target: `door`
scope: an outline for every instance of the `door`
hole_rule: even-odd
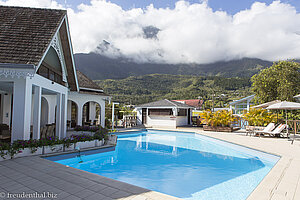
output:
[[[188,114],[187,112],[188,118],[188,124],[189,126],[191,121],[191,117],[190,113],[191,115],[191,110],[189,109],[187,110]]]
[[[142,124],[146,124],[147,122],[147,109],[146,108],[142,108]]]

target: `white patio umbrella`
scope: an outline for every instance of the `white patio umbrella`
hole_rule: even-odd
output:
[[[287,110],[296,110],[300,109],[300,103],[291,102],[285,101],[278,103],[268,106],[266,109],[271,110],[285,110],[286,114],[286,126],[287,124]],[[294,134],[294,139],[295,137],[295,132]],[[288,128],[287,131],[288,133]]]

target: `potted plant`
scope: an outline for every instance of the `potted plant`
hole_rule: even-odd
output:
[[[43,154],[53,153],[58,152],[62,152],[63,150],[63,145],[61,141],[56,137],[46,137],[48,138],[44,138],[40,140],[41,142],[42,147],[43,145]]]
[[[77,144],[76,142],[75,147],[86,148],[96,147],[95,146],[95,142],[94,137],[89,135],[83,134],[81,135],[73,135],[69,138],[71,138],[75,141],[77,141]]]
[[[108,138],[108,134],[109,130],[105,128],[102,128],[101,125],[95,134],[94,133],[95,145],[96,147],[103,146],[105,144],[105,140],[109,139]]]
[[[40,141],[38,140],[25,140],[27,141],[20,140],[16,140],[18,141],[14,141],[12,145],[15,149],[18,149],[18,151],[15,157],[21,157],[33,155],[37,155],[42,154],[42,147],[40,147]]]
[[[0,161],[4,160],[9,158],[8,151],[10,147],[10,145],[8,143],[4,143],[0,142]]]
[[[76,141],[72,138],[65,138],[62,140],[63,144],[63,151],[66,152],[64,151],[69,151],[74,150],[75,146],[74,142],[75,143]]]

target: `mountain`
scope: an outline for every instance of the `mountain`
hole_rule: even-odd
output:
[[[93,80],[114,79],[123,79],[132,76],[138,76],[150,74],[160,74],[183,75],[194,75],[215,76],[213,75],[228,77],[250,77],[256,73],[261,69],[272,65],[272,62],[250,58],[245,58],[237,60],[219,62],[208,64],[166,64],[144,63],[137,63],[123,57],[115,58],[111,58],[95,53],[84,54],[80,53],[74,55],[77,68]],[[148,33],[147,37],[155,37],[156,31],[153,27],[148,27],[147,32]],[[102,46],[98,48],[102,50],[106,48],[108,42],[104,42]]]
[[[244,97],[250,94],[250,82],[249,78],[227,78],[216,76],[203,76],[181,75],[151,74],[152,75],[135,76],[131,76],[127,78],[118,80],[111,79],[101,80],[96,80],[99,86],[103,88],[105,92],[113,96],[114,101],[136,104],[140,104],[157,100],[166,99],[194,99],[200,96],[205,100],[211,99],[211,95],[215,93],[215,101],[217,107],[223,106],[234,98],[240,97]]]

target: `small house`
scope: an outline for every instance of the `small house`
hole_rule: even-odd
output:
[[[144,125],[148,127],[160,127],[175,128],[179,126],[185,126],[191,124],[191,114],[193,107],[189,105],[170,100],[166,99],[157,101],[136,106],[135,111],[136,109],[137,115],[137,124]]]

